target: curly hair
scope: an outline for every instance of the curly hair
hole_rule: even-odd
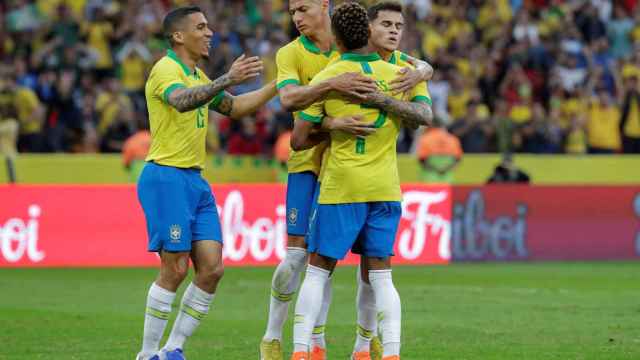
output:
[[[336,7],[333,12],[331,19],[332,29],[337,39],[345,46],[347,50],[353,50],[361,48],[367,45],[370,34],[369,31],[369,21],[367,11],[363,6],[355,2],[346,2]]]

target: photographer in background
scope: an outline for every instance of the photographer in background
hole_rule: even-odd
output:
[[[488,184],[496,184],[515,183],[528,184],[530,181],[530,176],[515,165],[511,153],[504,153],[501,163],[497,165],[492,176],[488,180]]]

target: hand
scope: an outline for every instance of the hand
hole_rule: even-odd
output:
[[[362,120],[363,120],[362,116],[355,115],[357,116],[351,116],[339,118],[335,118],[327,119],[329,121],[329,125],[327,127],[331,130],[339,130],[360,137],[364,137],[373,134],[376,130],[371,124],[363,123]]]
[[[243,54],[233,62],[227,74],[230,80],[232,85],[239,84],[249,79],[254,78],[260,75],[263,70],[263,64],[261,60],[257,57],[250,57],[248,58]]]
[[[333,90],[337,91],[352,98],[363,100],[365,99],[367,94],[378,90],[374,80],[359,73],[352,72],[354,73],[346,73],[330,79]]]
[[[398,73],[399,76],[390,82],[390,91],[395,95],[407,92],[414,88],[419,83],[424,81],[424,77],[421,72],[417,70],[413,70],[406,67],[401,69]],[[432,68],[430,78],[434,72]]]

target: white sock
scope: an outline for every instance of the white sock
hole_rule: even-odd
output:
[[[169,351],[179,348],[182,349],[187,338],[191,336],[202,320],[209,311],[209,308],[215,294],[210,294],[197,287],[194,283],[190,283],[185,292],[182,298],[181,307],[168,340],[164,348]]]
[[[276,339],[281,340],[284,323],[287,317],[289,304],[298,287],[302,272],[307,260],[307,253],[305,249],[299,248],[289,247],[284,260],[277,267],[272,279],[271,295],[267,328],[263,339],[269,341]]]
[[[329,279],[330,272],[315,266],[309,265],[307,269],[306,276],[302,284],[295,308],[294,332],[293,336],[294,342],[294,352],[303,351],[309,351],[310,342],[315,322],[321,310],[325,285]]]
[[[172,308],[172,304],[177,294],[160,287],[153,283],[149,289],[146,306],[142,347],[141,351],[138,355],[140,359],[147,359],[154,355],[159,349],[159,345],[164,333]]]
[[[360,268],[358,268],[357,275],[357,283],[358,287],[356,300],[357,304],[357,332],[356,341],[354,345],[354,352],[369,351],[371,339],[375,336],[377,336],[377,320],[376,301],[374,292],[372,286],[362,280]]]
[[[332,284],[330,278],[325,284],[323,292],[322,305],[315,324],[312,335],[312,345],[317,346],[321,348],[326,349],[325,333],[325,328],[329,311],[330,306],[332,299]]]
[[[393,284],[391,270],[369,270],[369,279],[375,295],[377,309],[380,314],[380,323],[383,346],[384,346],[384,356],[399,355],[400,350],[401,330],[401,304],[399,295]]]

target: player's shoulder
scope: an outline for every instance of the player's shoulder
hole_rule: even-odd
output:
[[[179,74],[182,69],[179,64],[168,56],[164,56],[158,60],[153,66],[150,73],[150,76],[158,73],[162,73],[175,72]]]
[[[319,80],[324,80],[349,71],[349,63],[343,60],[339,60],[339,59],[329,64],[324,68],[320,72],[314,76],[314,80],[318,81]]]
[[[300,47],[299,38],[297,38],[284,45],[277,50],[276,55],[277,57],[288,56],[288,57],[297,55],[299,52]]]

